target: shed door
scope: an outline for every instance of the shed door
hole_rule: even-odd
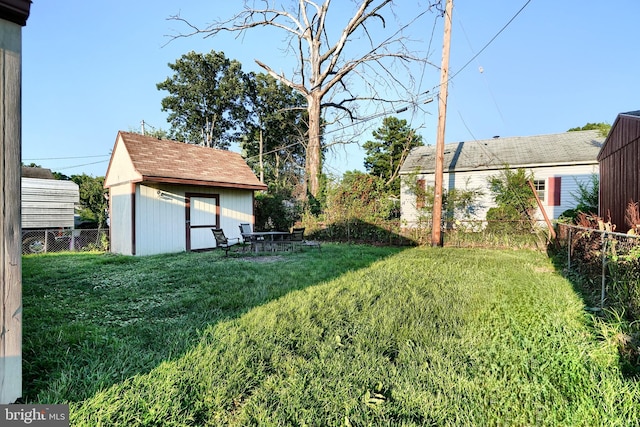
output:
[[[204,194],[186,193],[186,251],[214,248],[215,242],[211,229],[219,227],[220,221],[219,194]]]

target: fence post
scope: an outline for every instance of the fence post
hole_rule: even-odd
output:
[[[568,227],[568,250],[567,248],[568,254],[568,268],[570,271],[571,267],[571,258],[572,238],[572,228],[570,227]]]
[[[605,293],[606,285],[606,257],[607,243],[606,232],[601,234],[602,248],[602,266],[601,289],[601,297],[600,308],[604,308]]]

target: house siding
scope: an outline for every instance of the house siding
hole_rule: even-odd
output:
[[[576,206],[577,202],[575,196],[578,191],[579,183],[590,184],[592,175],[598,174],[598,164],[587,164],[585,165],[545,167],[524,168],[528,173],[532,173],[535,180],[545,180],[545,192],[543,204],[546,214],[552,219],[557,219],[563,212]],[[484,221],[488,210],[496,205],[488,186],[488,179],[499,174],[500,170],[486,170],[482,171],[446,172],[442,175],[444,188],[448,191],[452,189],[469,190],[480,190],[483,194],[476,199],[475,209],[468,213],[468,218],[457,218]],[[415,227],[421,224],[421,215],[420,210],[416,208],[416,198],[406,180],[410,179],[424,180],[427,187],[432,187],[434,183],[434,176],[431,172],[427,174],[409,175],[402,176],[401,199],[401,216],[406,227]],[[555,205],[553,194],[549,184],[550,178],[560,178],[560,187],[559,204]],[[536,219],[543,221],[542,213],[537,209]]]

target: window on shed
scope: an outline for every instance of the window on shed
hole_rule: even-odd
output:
[[[534,180],[533,184],[537,194],[540,200],[543,202],[545,201],[545,188],[546,190],[545,180]]]

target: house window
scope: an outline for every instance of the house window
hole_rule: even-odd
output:
[[[538,196],[539,200],[543,202],[545,201],[545,180],[534,180],[534,187]]]
[[[416,207],[417,209],[421,209],[425,208],[425,199],[426,181],[423,179],[418,179],[416,182]]]

